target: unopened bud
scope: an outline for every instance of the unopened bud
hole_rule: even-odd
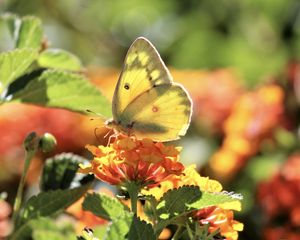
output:
[[[52,134],[48,133],[45,133],[40,139],[39,144],[39,148],[40,146],[41,151],[45,152],[49,152],[53,150],[54,150],[55,146],[56,148],[57,142],[55,138]]]
[[[38,141],[39,137],[38,136],[35,132],[31,132],[31,133],[27,135],[24,141],[24,147],[27,152],[32,151],[36,151],[38,146]]]

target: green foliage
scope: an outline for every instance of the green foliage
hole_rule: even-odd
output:
[[[15,15],[9,14],[5,14],[2,18],[6,23],[15,41],[16,49],[9,51],[0,54],[0,97],[1,95],[0,103],[6,101],[6,102],[15,101],[34,104],[49,107],[57,107],[83,113],[88,109],[103,115],[103,117],[111,117],[111,109],[108,101],[83,75],[68,71],[78,71],[82,69],[81,61],[73,54],[61,49],[43,49],[42,43],[43,33],[41,21],[37,18],[32,16],[27,16],[20,18]]]
[[[217,193],[201,192],[198,186],[184,186],[177,189],[170,190],[164,194],[164,195],[160,200],[157,206],[157,214],[160,218],[162,220],[158,222],[157,227],[158,232],[168,225],[172,224],[179,225],[188,221],[189,216],[188,214],[195,210],[201,209],[206,207],[219,205],[219,204],[238,201],[241,197],[238,195],[231,194],[220,192],[222,193]]]
[[[0,94],[4,91],[9,84],[24,73],[37,57],[37,52],[31,49],[18,49],[6,52],[0,54]]]
[[[147,224],[147,223],[134,216],[130,226],[130,229],[128,235],[128,239],[147,240],[155,240],[156,238],[151,224]]]
[[[132,215],[129,214],[119,218],[112,222],[110,226],[107,230],[106,236],[105,239],[110,240],[122,240],[127,238],[127,235],[129,231],[131,223],[133,219],[133,215]]]
[[[80,60],[74,55],[69,52],[66,51],[61,49],[46,49],[46,50],[42,52],[39,56],[37,60],[38,64],[42,67],[58,69],[62,69],[74,71],[79,71],[82,67]]]
[[[155,236],[153,229],[150,224],[145,223],[147,222],[141,220],[135,216],[130,214],[115,220],[111,224],[108,230],[107,229],[106,238],[104,239],[111,240],[121,240],[125,239],[146,240],[152,240],[156,239]]]
[[[194,204],[200,200],[202,196],[202,192],[200,191],[199,187],[193,186],[185,186],[180,188],[171,190],[164,194],[164,195],[157,206],[158,214],[163,218],[167,217],[168,218],[174,217],[186,212],[187,211],[195,209],[195,208],[188,207]]]
[[[116,220],[123,217],[127,215],[127,213],[128,209],[120,202],[114,198],[108,196],[104,194],[100,194],[94,193],[92,194],[87,194],[83,203],[83,209],[91,212],[95,215],[99,217],[103,218],[107,220]]]
[[[69,189],[72,183],[76,183],[74,180],[78,167],[79,163],[83,163],[89,160],[76,155],[69,153],[63,153],[58,155],[57,155],[52,158],[47,159],[43,167],[42,176],[40,182],[40,187],[41,191],[45,191],[61,189]]]
[[[17,37],[16,46],[18,48],[29,48],[38,49],[42,46],[41,45],[43,34],[42,25],[40,19],[37,18],[32,16],[22,17]]]
[[[31,219],[35,219],[35,218],[52,216],[57,213],[62,211],[78,200],[88,189],[91,185],[87,184],[76,188],[65,190],[53,190],[46,192],[42,192],[37,195],[30,198],[26,203],[23,209],[23,211],[18,221],[20,225],[25,222]]]
[[[126,207],[120,202],[114,198],[108,196],[103,194],[98,194],[95,193],[91,194],[87,194],[83,203],[83,209],[91,212],[95,215],[104,219],[112,221],[112,222],[107,230],[105,239],[134,239],[155,239],[154,231],[150,224],[145,223],[147,222],[142,221],[131,213],[127,207]]]
[[[107,106],[109,105],[107,101],[89,81],[81,75],[57,70],[45,70],[38,78],[34,79],[22,90],[18,92],[13,96],[13,100],[25,103],[31,103],[44,106],[64,108],[67,109],[84,113],[88,109],[101,113],[105,116],[108,116],[111,110]]]
[[[55,240],[68,240],[75,239],[76,236],[74,232],[69,228],[59,227],[55,224],[51,218],[47,218],[41,217],[43,218],[34,219],[30,220],[16,230],[13,235],[8,239],[13,240],[44,240],[48,239]]]

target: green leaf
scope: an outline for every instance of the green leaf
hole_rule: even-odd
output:
[[[6,87],[18,77],[25,73],[25,72],[37,57],[37,52],[32,50],[33,49],[17,49],[11,51],[5,52],[0,54],[0,95],[6,88]]]
[[[21,22],[21,20],[17,15],[10,13],[6,13],[2,15],[1,16],[1,20],[3,20],[7,24],[10,35],[14,38],[15,38],[16,30],[19,29],[19,26]]]
[[[80,61],[76,56],[71,53],[61,49],[47,49],[40,54],[38,58],[38,63],[41,67],[58,69],[62,69],[74,71],[79,71],[82,67],[82,65]]]
[[[92,212],[95,215],[99,217],[103,218],[107,220],[115,220],[125,216],[126,215],[128,210],[121,202],[114,198],[108,196],[104,194],[99,194],[95,193],[91,194],[88,193],[86,196],[82,205],[84,210]]]
[[[74,234],[70,233],[65,234],[65,233],[59,231],[47,230],[35,230],[33,233],[33,240],[50,240],[48,239],[55,240],[74,240],[76,236],[75,232]]]
[[[173,189],[165,193],[163,197],[160,200],[159,204],[157,205],[157,209],[158,213],[161,217],[162,218],[169,218],[173,216],[177,216],[180,214],[184,213],[188,210],[191,209],[189,205],[197,203],[201,198],[202,194],[198,186],[184,186],[177,189]]]
[[[25,205],[22,213],[21,218],[18,222],[21,224],[30,219],[35,219],[35,218],[51,216],[63,210],[68,207],[79,199],[89,188],[90,184],[85,185],[77,188],[66,190],[59,190],[44,192],[42,192],[37,195],[32,197],[27,201]]]
[[[18,92],[13,96],[13,100],[50,107],[57,107],[85,113],[87,109],[97,112],[104,116],[111,117],[111,108],[109,103],[105,97],[84,77],[82,75],[66,72],[55,70],[48,70],[43,72],[39,78],[31,80],[24,89]]]
[[[77,155],[70,153],[63,153],[58,155],[57,155],[52,158],[47,159],[43,167],[42,178],[41,176],[40,187],[41,191],[46,191],[60,189],[67,189],[71,187],[71,183],[76,183],[74,180],[77,172],[79,163],[83,163],[89,161]]]
[[[146,222],[141,220],[135,216],[131,214],[127,214],[127,215],[116,220],[112,222],[107,232],[105,240],[122,240],[126,239],[143,240],[152,240],[156,239],[153,228],[152,228],[151,224],[147,224]]]
[[[30,48],[39,49],[41,45],[43,34],[42,25],[40,19],[32,16],[26,16],[21,19],[21,24],[20,26],[17,40],[16,45],[17,48]]]
[[[54,219],[46,218],[37,218],[39,219],[34,219],[30,220],[20,227],[15,230],[13,234],[9,239],[12,240],[42,240],[46,239],[57,240],[68,240],[75,239],[76,235],[72,229],[64,229],[60,227],[57,226],[53,220]]]
[[[128,239],[145,240],[154,240],[156,239],[153,228],[151,224],[147,224],[146,222],[141,220],[135,216],[134,216],[133,220],[131,223],[128,235]]]
[[[240,201],[241,196],[237,194],[228,193],[224,192],[217,193],[201,192],[198,186],[184,186],[177,189],[169,190],[171,191],[166,192],[160,201],[157,206],[157,213],[161,220],[156,226],[157,232],[159,232],[165,227],[170,224],[177,224],[181,222],[186,222],[188,217],[189,213],[195,210],[201,209],[206,207],[219,205],[221,204]]]
[[[133,215],[128,214],[128,215],[121,217],[112,222],[110,226],[107,231],[105,239],[108,240],[123,240],[128,239],[127,236],[128,233],[130,228],[131,223],[133,220]]]
[[[210,206],[214,206],[226,203],[235,202],[239,201],[242,199],[241,195],[237,194],[230,193],[226,192],[212,193],[206,192],[202,192],[202,198],[197,201],[190,204],[187,204],[189,210],[190,209],[200,209],[205,208]]]

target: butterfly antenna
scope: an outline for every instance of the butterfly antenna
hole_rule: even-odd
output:
[[[101,120],[106,121],[107,120],[104,116],[89,109],[86,109],[86,112],[93,114],[99,117]],[[95,120],[95,118],[90,119],[93,120]]]

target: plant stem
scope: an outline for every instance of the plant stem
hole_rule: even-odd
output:
[[[178,226],[178,227],[175,233],[172,238],[172,240],[176,240],[180,238],[179,237],[182,232],[182,226]]]
[[[131,203],[131,211],[135,214],[137,214],[137,206],[138,198],[138,194],[140,190],[140,184],[136,182],[128,182],[126,185],[127,190],[130,197]]]
[[[31,161],[35,154],[38,148],[37,139],[38,139],[35,133],[30,133],[26,138],[24,142],[25,150],[25,159],[24,166],[19,184],[16,197],[13,208],[13,211],[12,220],[15,225],[20,211],[22,201],[23,191],[26,179],[27,174]]]

